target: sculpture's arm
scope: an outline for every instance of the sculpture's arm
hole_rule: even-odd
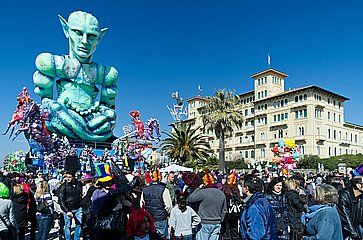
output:
[[[62,56],[54,55],[50,53],[42,53],[37,56],[36,61],[36,66],[37,70],[33,76],[33,80],[36,87],[34,91],[43,98],[53,98],[53,83],[55,78],[60,78],[71,79],[76,77],[80,68],[80,63],[76,59],[72,59],[67,56]]]
[[[39,95],[42,99],[45,98],[53,98],[53,82],[56,74],[55,62],[54,57],[52,54],[48,53],[42,53],[37,56],[36,61],[36,66],[37,70],[33,75],[33,81],[35,85],[35,89],[34,92]]]
[[[104,80],[102,86],[101,96],[100,100],[101,104],[102,104],[109,107],[114,108],[115,103],[115,99],[118,91],[117,85],[118,77],[118,71],[113,67],[105,67],[105,73]]]

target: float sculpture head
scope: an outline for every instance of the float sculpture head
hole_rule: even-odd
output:
[[[98,20],[92,15],[85,12],[77,11],[70,14],[67,22],[63,17],[58,15],[60,21],[65,35],[69,40],[69,53],[70,57],[74,57],[82,63],[86,63],[91,61],[93,53],[95,52],[97,45],[98,45],[107,29],[108,28],[99,29]]]

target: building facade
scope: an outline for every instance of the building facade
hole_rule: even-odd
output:
[[[345,121],[344,112],[344,103],[350,99],[314,85],[293,89],[285,90],[285,80],[289,75],[271,68],[252,75],[254,83],[254,90],[240,95],[240,105],[236,106],[244,117],[244,125],[236,128],[231,137],[226,139],[226,161],[231,161],[243,158],[247,163],[257,164],[264,161],[270,161],[274,155],[271,151],[279,139],[290,138],[295,139],[296,143],[300,148],[302,154],[318,155],[322,158],[347,154],[357,154],[363,152],[363,126],[351,123]],[[196,127],[202,126],[202,119],[207,97],[196,96],[187,100],[188,104],[188,117],[186,121]],[[208,137],[212,149],[218,154],[218,140],[211,131],[203,131]]]

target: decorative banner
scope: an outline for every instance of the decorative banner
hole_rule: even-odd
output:
[[[279,139],[277,144],[275,146],[271,151],[272,151],[274,155],[272,159],[273,163],[277,166],[278,169],[282,170],[282,173],[286,175],[288,171],[296,168],[296,161],[299,159],[300,155],[300,151],[299,147],[295,144],[295,140],[290,138],[284,140],[283,139]]]

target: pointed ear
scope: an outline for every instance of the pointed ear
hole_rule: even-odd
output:
[[[98,42],[100,42],[105,33],[108,29],[109,28],[104,28],[100,30],[99,33],[99,38]]]
[[[62,26],[63,31],[67,39],[69,37],[68,28],[69,30],[68,23],[61,15],[58,15],[60,21]]]

